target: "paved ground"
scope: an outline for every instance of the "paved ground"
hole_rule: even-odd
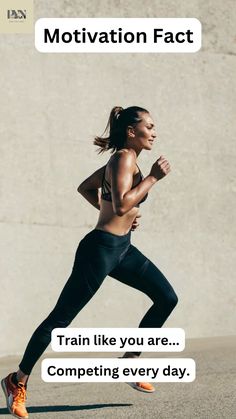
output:
[[[236,336],[218,338],[186,340],[186,350],[182,353],[164,354],[145,354],[149,357],[190,357],[196,360],[196,380],[191,383],[159,383],[156,387],[157,391],[152,394],[144,394],[134,390],[124,383],[92,383],[71,384],[43,383],[40,377],[40,361],[35,369],[30,380],[27,404],[31,419],[59,419],[78,418],[120,419],[124,418],[139,419],[190,419],[194,418],[203,419],[236,419]],[[0,371],[1,377],[15,369],[19,359],[12,357],[0,359]],[[5,399],[2,393],[0,399],[0,418],[10,418],[5,405]],[[87,353],[85,357],[97,355]],[[106,353],[100,355],[106,357]]]

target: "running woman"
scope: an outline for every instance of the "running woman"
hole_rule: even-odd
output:
[[[17,372],[11,373],[1,381],[2,387],[5,394],[9,411],[17,418],[29,418],[25,405],[27,380],[35,364],[50,343],[52,329],[60,327],[67,327],[98,290],[107,275],[112,277],[123,283],[141,291],[151,298],[153,303],[139,324],[139,328],[160,328],[164,323],[176,305],[178,300],[173,288],[157,267],[135,247],[131,243],[131,232],[138,227],[139,207],[147,198],[148,193],[154,185],[170,172],[169,162],[161,155],[152,166],[149,174],[144,178],[137,164],[137,158],[143,150],[151,150],[156,137],[155,127],[151,116],[148,111],[140,107],[133,106],[125,109],[121,107],[114,107],[111,112],[108,123],[103,136],[95,138],[94,143],[100,148],[99,153],[110,150],[112,155],[106,165],[97,170],[78,187],[78,192],[91,204],[99,210],[99,217],[95,228],[86,235],[80,242],[76,253],[71,275],[65,285],[53,310],[34,332],[27,346]],[[146,392],[154,392],[154,387],[149,383],[128,383],[135,389]],[[123,357],[139,357],[142,352],[126,352]]]

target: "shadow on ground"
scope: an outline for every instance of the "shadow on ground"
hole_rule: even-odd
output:
[[[120,403],[116,404],[96,404],[88,405],[72,406],[68,405],[48,406],[35,406],[27,407],[28,414],[29,413],[37,413],[54,412],[75,411],[97,409],[109,408],[122,407],[128,407],[133,405],[131,404],[125,404]],[[9,414],[9,413],[8,409],[4,408],[0,410],[0,415]]]

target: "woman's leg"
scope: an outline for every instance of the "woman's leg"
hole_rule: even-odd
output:
[[[80,254],[77,252],[72,272],[60,295],[60,296],[56,305],[52,311],[48,316],[38,327],[33,334],[27,346],[22,360],[19,366],[20,369],[17,374],[19,379],[24,382],[25,378],[22,373],[28,376],[31,372],[34,365],[50,343],[51,339],[51,333],[54,328],[67,327],[87,303],[92,298],[96,291],[96,289],[90,287],[86,273],[87,265],[86,260],[80,259]]]
[[[93,230],[85,236],[85,237],[80,243],[75,256],[75,260],[71,275],[62,291],[57,303],[53,310],[34,332],[28,344],[21,362],[19,366],[18,377],[23,380],[27,380],[27,376],[31,373],[33,367],[48,345],[51,340],[51,333],[54,328],[60,328],[67,327],[93,296],[99,288],[107,274],[118,264],[121,256],[126,250],[129,245],[129,235],[121,237],[114,236],[97,230]]]
[[[173,289],[167,280],[157,267],[136,248],[132,244],[128,251],[115,269],[108,274],[123,283],[143,292],[151,298],[153,302],[153,304],[140,322],[139,327],[148,328],[157,328],[161,327],[177,303],[178,299]],[[152,384],[144,382],[134,382],[132,383],[127,383],[133,388],[142,392],[151,393],[156,390]],[[126,358],[131,358],[140,356],[141,352],[126,352],[123,357]]]
[[[7,407],[13,415],[23,419],[28,419],[28,414],[25,407],[26,393],[26,383],[29,375],[33,367],[50,342],[52,330],[57,327],[67,327],[78,313],[92,297],[99,288],[107,274],[115,268],[127,250],[130,244],[130,234],[123,236],[118,236],[97,230],[93,230],[92,232],[88,233],[80,243],[76,253],[75,260],[72,272],[62,292],[54,309],[35,331],[30,340],[25,351],[23,358],[19,366],[20,368],[17,373],[11,373],[0,381],[6,398]]]
[[[135,247],[132,244],[120,263],[109,275],[123,283],[141,291],[150,297],[153,302],[153,304],[142,319],[139,325],[142,328],[158,328],[162,326],[178,302],[178,298],[169,282],[157,267]],[[134,355],[140,355],[142,352],[135,352]]]
[[[23,358],[19,366],[20,368],[17,373],[11,373],[0,381],[6,398],[7,407],[12,414],[18,418],[27,419],[28,415],[25,405],[26,395],[26,384],[30,373],[36,362],[48,345],[51,339],[51,331],[56,327],[67,327],[76,315],[92,297],[96,291],[95,286],[92,289],[89,284],[88,279],[85,275],[86,270],[85,261],[80,255],[78,251],[72,273],[64,288],[54,309],[35,331],[30,340],[25,351]]]
[[[89,283],[86,277],[86,264],[78,261],[78,256],[75,260],[74,266],[71,274],[65,286],[62,291],[57,304],[49,315],[38,327],[33,334],[27,346],[22,360],[19,365],[19,369],[16,374],[16,381],[26,384],[30,374],[34,365],[50,343],[52,330],[57,327],[67,327],[87,303],[92,298],[97,289],[89,287]]]
[[[19,366],[20,368],[17,373],[11,373],[6,377],[1,380],[1,385],[6,398],[7,407],[12,414],[18,418],[27,419],[28,415],[25,405],[26,395],[26,383],[29,375],[36,362],[48,345],[51,339],[51,331],[57,327],[67,327],[76,315],[93,296],[110,270],[115,267],[119,260],[119,249],[113,253],[106,247],[100,246],[98,235],[91,232],[81,241],[76,253],[75,261],[71,275],[64,288],[54,309],[35,331],[28,344],[22,360]]]

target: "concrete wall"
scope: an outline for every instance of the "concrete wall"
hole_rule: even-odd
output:
[[[45,317],[54,305],[60,291],[70,273],[75,251],[80,240],[96,223],[98,212],[76,193],[77,185],[94,170],[106,163],[109,155],[97,156],[92,141],[93,136],[103,132],[110,109],[115,105],[140,105],[150,110],[158,128],[159,141],[150,152],[143,152],[138,161],[145,175],[161,153],[168,158],[172,166],[172,173],[152,189],[149,198],[141,208],[141,225],[133,235],[133,243],[159,267],[170,281],[179,297],[179,304],[164,326],[184,327],[187,338],[235,334],[235,259],[232,254],[235,241],[235,224],[233,218],[235,207],[235,51],[235,1],[155,1],[148,3],[141,1],[102,1],[90,2],[54,1],[35,1],[35,20],[41,17],[197,17],[203,24],[203,46],[200,52],[193,54],[41,54],[34,49],[34,34],[0,35],[1,83],[0,173],[1,207],[0,211],[1,257],[1,317],[0,354],[21,353],[34,329]],[[100,290],[72,324],[78,327],[136,327],[151,303],[147,297],[107,277]]]

